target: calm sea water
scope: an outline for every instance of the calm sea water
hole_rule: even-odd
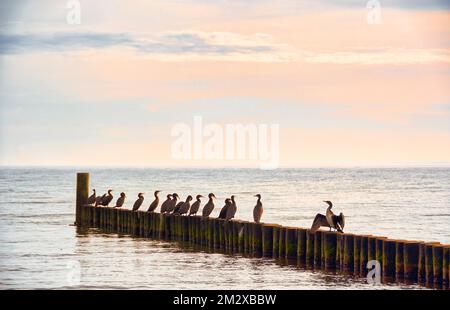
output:
[[[13,168],[0,168],[0,288],[24,288],[169,289],[308,289],[323,288],[350,289],[381,288],[385,289],[418,288],[417,286],[389,285],[369,286],[365,280],[301,269],[294,266],[283,265],[273,260],[207,253],[173,243],[106,234],[93,230],[79,233],[73,225],[74,217],[76,172],[81,169]],[[450,243],[450,168],[343,169],[282,169],[271,171],[244,169],[209,170],[205,169],[97,169],[91,169],[91,186],[101,193],[110,188],[115,190],[115,200],[121,191],[127,192],[126,208],[131,207],[139,191],[146,192],[145,208],[151,203],[153,190],[163,190],[163,195],[177,191],[183,199],[186,195],[215,193],[219,200],[212,215],[217,215],[224,199],[232,194],[236,195],[238,207],[236,218],[250,220],[255,201],[254,194],[261,193],[265,210],[263,221],[293,226],[309,227],[316,213],[324,213],[326,208],[323,200],[333,200],[335,213],[343,212],[346,217],[345,232],[379,235],[397,238]]]

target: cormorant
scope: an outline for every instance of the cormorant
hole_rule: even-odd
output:
[[[219,214],[218,218],[221,219],[226,219],[228,209],[231,205],[231,203],[232,203],[230,198],[226,198],[225,200],[225,204],[222,208]]]
[[[135,202],[133,206],[132,211],[137,211],[140,207],[142,204],[144,200],[144,196],[142,195],[145,193],[140,193],[138,194],[138,198]]]
[[[115,207],[119,208],[123,206],[126,196],[124,192],[121,192],[120,196],[117,200]]]
[[[196,215],[200,207],[201,202],[200,198],[204,198],[203,197],[202,195],[197,195],[196,197],[196,201],[192,204],[190,210],[189,215]]]
[[[193,197],[190,195],[189,194],[184,203],[183,203],[177,213],[181,215],[188,214],[189,211],[191,206],[190,203],[192,201]]]
[[[172,196],[172,198],[170,202],[167,207],[166,212],[168,213],[172,213],[177,205],[177,201],[179,198],[178,194],[177,193],[173,193]]]
[[[262,195],[258,194],[254,196],[258,198],[258,199],[253,211],[253,216],[255,223],[259,223],[261,219],[263,212],[263,208],[261,200],[261,196]]]
[[[172,199],[171,200],[172,195],[170,194],[168,194],[167,197],[167,199],[162,203],[160,213],[166,213],[167,211],[167,209],[169,205],[170,204]]]
[[[212,193],[211,192],[208,196],[209,198],[208,202],[207,202],[202,211],[202,216],[205,217],[209,217],[209,216],[212,212],[214,208],[214,203],[213,199],[216,198],[214,194]]]
[[[234,198],[236,197],[233,194],[231,197],[231,201],[229,207],[227,208],[226,215],[225,219],[227,220],[231,220],[235,215],[237,210],[237,206]]]
[[[106,197],[106,193],[101,196],[99,196],[96,198],[95,205],[96,207],[99,206],[103,205],[102,204],[102,200]]]
[[[172,213],[172,214],[177,215],[181,214],[180,213],[181,206],[184,204],[184,201],[181,201],[177,203]]]
[[[93,194],[88,198],[87,203],[89,205],[91,205],[95,203],[96,201],[96,191],[97,190],[93,189]]]
[[[314,219],[313,223],[311,227],[311,232],[315,232],[316,231],[321,227],[327,227],[331,229],[332,228],[336,229],[337,231],[342,233],[345,225],[345,219],[343,213],[342,214],[341,212],[339,216],[334,215],[334,214],[331,210],[332,206],[333,206],[331,201],[323,201],[328,204],[328,206],[325,217],[323,214],[317,214]]]
[[[158,190],[154,192],[154,196],[155,198],[154,200],[150,205],[147,211],[148,212],[154,212],[158,206],[159,202],[159,197],[158,195],[161,191]]]
[[[105,198],[102,199],[102,205],[104,206],[108,206],[109,204],[113,199],[113,195],[111,194],[112,190],[110,189],[106,192],[108,193]]]

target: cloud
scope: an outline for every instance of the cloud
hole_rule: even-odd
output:
[[[325,53],[319,53],[307,55],[304,58],[305,61],[311,63],[347,64],[362,64],[366,65],[389,64],[413,64],[436,63],[450,63],[450,49],[415,49],[393,48],[380,48],[378,49],[366,51],[357,49],[353,50],[339,52]]]
[[[68,33],[46,34],[0,34],[0,54],[13,54],[30,53],[42,51],[47,52],[74,52],[92,49],[125,48],[130,48],[140,53],[154,57],[160,60],[175,61],[188,58],[195,59],[245,61],[281,61],[281,53],[282,46],[272,42],[271,36],[264,34],[242,35],[234,33],[218,32],[185,31],[183,32],[168,32],[138,36],[134,36],[124,33]]]
[[[161,61],[226,61],[249,62],[298,62],[326,64],[361,64],[365,65],[398,64],[450,63],[450,49],[422,49],[388,48],[365,49],[357,48],[343,51],[327,52],[315,52],[295,49],[285,44],[274,43],[272,38],[269,34],[258,33],[251,35],[243,35],[235,33],[223,32],[179,31],[181,32],[166,32],[147,35],[135,36],[125,33],[69,33],[45,34],[0,34],[0,54],[17,54],[39,52],[76,52],[90,50],[117,48],[131,49],[149,58]]]

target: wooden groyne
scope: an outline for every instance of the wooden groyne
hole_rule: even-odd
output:
[[[281,260],[309,269],[341,273],[364,278],[373,266],[368,267],[367,262],[377,261],[381,269],[381,282],[415,283],[429,287],[448,289],[450,276],[450,246],[434,242],[399,240],[378,236],[331,232],[318,230],[314,234],[307,228],[289,227],[267,223],[256,223],[239,220],[228,221],[215,218],[205,218],[198,216],[185,216],[107,207],[95,207],[87,204],[89,192],[89,173],[77,173],[76,207],[76,222],[77,227],[97,228],[107,232],[130,235],[137,237],[184,242],[209,251],[237,254],[253,257],[264,257]]]

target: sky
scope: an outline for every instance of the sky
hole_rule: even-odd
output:
[[[201,167],[256,166],[253,160],[222,160],[218,159],[176,160],[170,151],[176,137],[171,136],[172,127],[181,122],[192,126],[194,116],[201,116],[205,124],[279,124],[279,162],[282,167],[418,165],[449,165],[450,156],[450,1],[379,1],[379,9],[366,6],[368,1],[226,0],[80,1],[80,24],[68,23],[67,15],[73,12],[72,1],[58,0],[30,1],[0,1],[0,165],[36,165]],[[368,23],[368,15],[376,18],[377,23]]]

